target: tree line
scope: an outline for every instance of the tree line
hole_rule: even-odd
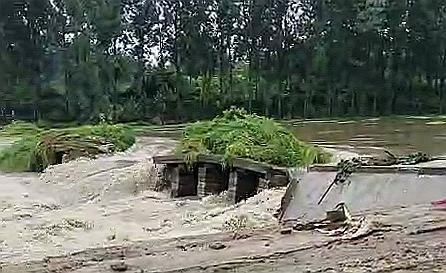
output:
[[[442,114],[445,110],[446,52],[446,2],[439,0],[413,0],[401,1],[379,0],[73,0],[0,0],[0,108],[14,109],[18,116],[62,122],[70,121],[87,122],[97,120],[101,114],[114,121],[130,121],[156,119],[170,121],[183,121],[210,117],[232,106],[242,107],[249,111],[279,118],[358,115],[422,114]]]

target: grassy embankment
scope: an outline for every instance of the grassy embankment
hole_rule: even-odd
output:
[[[242,110],[232,109],[225,112],[220,116],[210,121],[197,122],[186,127],[178,151],[186,156],[191,162],[199,154],[214,154],[223,155],[225,160],[224,164],[230,164],[231,160],[236,157],[251,159],[257,161],[285,167],[294,167],[307,166],[314,163],[327,163],[332,156],[318,148],[305,143],[299,140],[290,132],[281,125],[273,120],[255,115],[249,114]]]
[[[33,124],[29,123],[18,122],[7,126],[0,132],[0,138],[5,139],[17,139],[14,143],[0,151],[0,170],[7,172],[41,171],[50,165],[61,163],[63,157],[73,159],[82,156],[91,156],[120,151],[124,151],[134,144],[135,140],[134,134],[130,127],[121,125],[113,125],[103,124],[93,126],[89,125],[77,127],[58,129],[42,129]]]

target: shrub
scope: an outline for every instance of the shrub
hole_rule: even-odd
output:
[[[27,136],[15,142],[9,147],[1,151],[0,152],[0,170],[7,172],[19,172],[30,171],[31,162],[33,161],[33,154],[38,142],[37,136]]]
[[[178,150],[185,155],[191,160],[198,154],[216,154],[224,156],[226,163],[230,163],[231,159],[237,157],[250,159],[279,166],[290,167],[307,166],[314,163],[324,163],[330,160],[330,155],[318,148],[307,144],[297,139],[293,134],[277,123],[270,119],[251,114],[247,114],[244,110],[236,109],[232,109],[225,112],[220,116],[210,121],[198,122],[188,126],[184,132],[182,141]]]

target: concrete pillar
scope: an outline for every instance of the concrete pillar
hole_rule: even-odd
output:
[[[198,179],[197,194],[199,197],[203,197],[206,196],[206,177],[208,166],[205,164],[198,166]]]
[[[236,169],[232,169],[229,175],[229,179],[227,196],[228,202],[235,204],[237,201],[237,191],[238,177],[238,173]]]
[[[241,169],[233,169],[230,174],[228,189],[228,200],[233,203],[237,203],[250,197],[254,196],[257,192],[259,184],[259,178],[260,178],[259,174],[254,172],[248,171]]]
[[[171,186],[171,196],[172,198],[177,197],[179,196],[180,182],[180,166],[178,165],[168,165],[167,169],[166,170],[167,177]]]
[[[197,192],[198,196],[203,197],[215,194],[218,194],[227,189],[227,183],[228,185],[227,176],[224,172],[219,165],[213,164],[201,164],[198,169],[198,183]]]

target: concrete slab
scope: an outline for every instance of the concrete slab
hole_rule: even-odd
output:
[[[291,200],[284,210],[282,221],[292,220],[296,220],[305,222],[325,218],[325,211],[333,209],[339,202],[344,202],[352,213],[395,207],[403,207],[421,204],[429,204],[434,201],[440,200],[446,198],[446,176],[442,175],[433,175],[425,176],[414,173],[355,173],[351,175],[348,181],[343,184],[338,185],[334,185],[328,194],[320,205],[317,204],[322,195],[332,182],[336,175],[336,172],[308,172],[301,177],[298,184],[294,187]]]

